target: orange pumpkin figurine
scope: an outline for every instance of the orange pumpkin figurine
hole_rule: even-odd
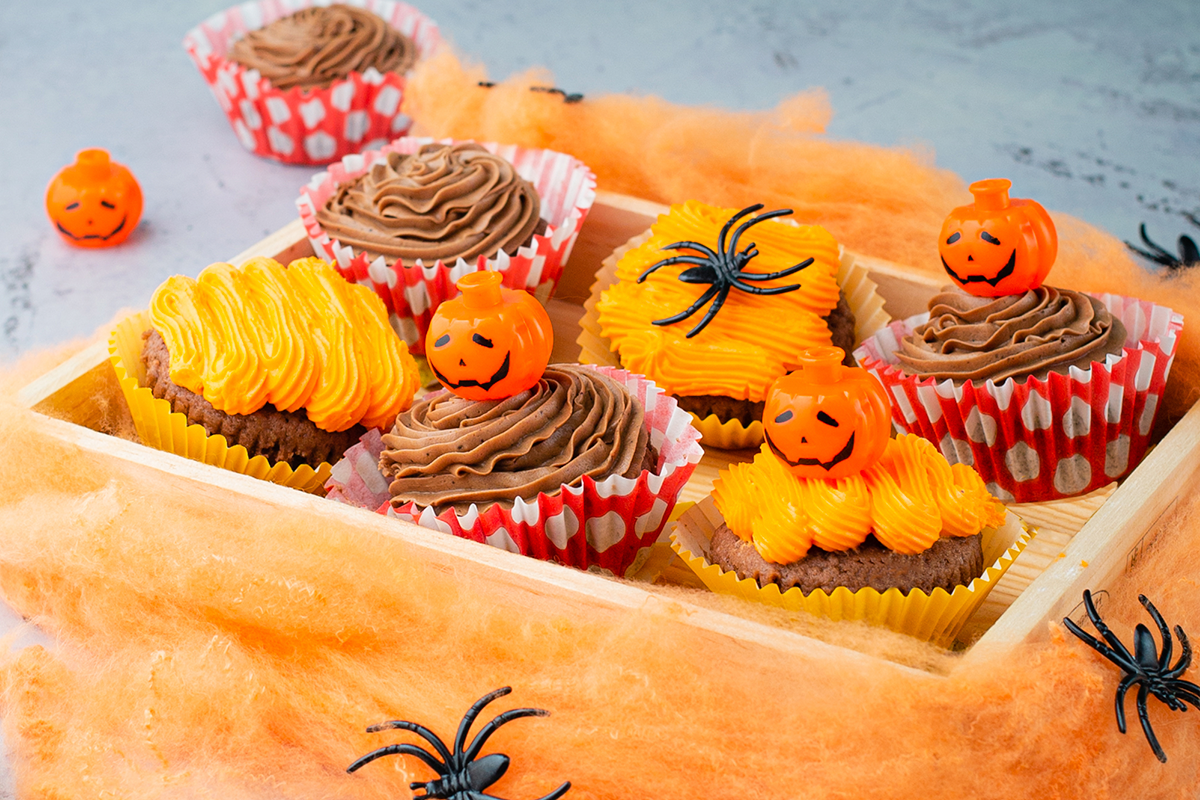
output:
[[[549,362],[553,341],[552,327],[547,313],[533,296],[523,291],[501,288],[501,274],[493,271],[479,271],[465,276],[456,283],[462,294],[459,298],[442,303],[432,317],[426,337],[426,356],[431,369],[442,384],[456,395],[473,400],[494,400],[512,396],[532,387],[541,377]]]
[[[801,367],[777,379],[768,392],[763,417],[766,443],[798,478],[839,478],[854,475],[873,465],[884,452],[891,429],[891,405],[884,386],[866,370],[842,366],[844,351],[836,347],[816,347],[799,352]]]
[[[140,186],[130,171],[124,166],[111,161],[108,153],[102,149],[88,149],[78,153],[76,162],[62,169],[52,180],[48,187],[45,202],[48,215],[64,239],[75,246],[94,248],[113,246],[126,240],[140,220],[143,204]]]
[[[974,204],[956,208],[946,217],[939,239],[939,251],[946,273],[966,292],[979,297],[995,297],[1020,293],[1040,287],[1055,261],[1057,250],[1057,237],[1055,227],[1049,215],[1042,206],[1033,200],[1008,198],[1011,181],[1005,179],[990,179],[972,183],[969,188],[975,198]]]

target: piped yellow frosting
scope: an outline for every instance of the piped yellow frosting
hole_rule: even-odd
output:
[[[839,246],[832,236],[820,226],[796,226],[767,219],[744,232],[737,250],[753,242],[760,253],[746,264],[745,271],[762,274],[784,270],[812,256],[814,263],[794,275],[754,284],[766,287],[800,284],[800,289],[774,296],[753,295],[734,288],[715,317],[695,338],[685,338],[709,308],[707,303],[684,321],[656,327],[651,321],[674,316],[697,301],[710,285],[679,282],[678,275],[693,264],[676,264],[659,268],[639,284],[636,279],[655,263],[677,255],[701,255],[697,250],[663,250],[666,245],[692,240],[715,250],[720,229],[737,212],[691,201],[673,207],[653,224],[649,240],[624,254],[617,266],[618,282],[603,292],[597,308],[602,335],[610,340],[624,367],[648,376],[670,393],[678,395],[718,395],[755,402],[763,400],[772,380],[798,366],[797,353],[807,348],[831,344],[831,333],[823,319],[838,305]]]
[[[216,408],[230,414],[251,414],[269,403],[284,412],[303,408],[314,425],[326,431],[343,431],[361,422],[366,427],[387,427],[410,403],[419,384],[418,369],[406,345],[391,329],[383,302],[368,288],[345,282],[327,262],[314,258],[295,260],[287,268],[270,258],[255,258],[237,268],[223,262],[206,267],[195,280],[181,276],[171,277],[156,290],[150,305],[151,324],[163,337],[171,358],[171,381],[202,396]]]
[[[796,478],[764,444],[752,462],[732,465],[714,484],[713,499],[731,530],[743,540],[752,543],[766,562],[791,563],[803,558],[813,544],[827,551],[849,550],[861,544],[871,532],[885,546],[900,554],[917,554],[931,547],[942,536],[968,536],[1004,524],[1005,507],[990,495],[978,473],[963,464],[950,465],[931,443],[915,435],[904,434],[890,441],[879,463],[857,475],[837,480]]]

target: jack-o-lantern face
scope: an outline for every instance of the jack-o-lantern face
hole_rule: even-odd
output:
[[[891,408],[886,391],[878,379],[863,369],[842,367],[843,351],[835,347],[819,347],[800,352],[801,367],[776,380],[767,396],[763,418],[766,441],[776,456],[786,463],[793,474],[802,478],[839,478],[856,474],[876,463],[885,448],[891,427]]]
[[[48,186],[46,198],[47,213],[64,240],[76,246],[94,248],[111,246],[123,242],[137,225],[142,212],[143,202],[140,186],[127,168],[110,160],[107,152],[99,148],[79,152],[75,164],[66,167],[57,174]]]
[[[1040,287],[1054,262],[1057,252],[1056,230],[1047,212],[1033,200],[1008,198],[1011,182],[1006,179],[992,179],[972,183],[969,188],[975,198],[974,204],[953,209],[944,222],[938,244],[943,265],[948,275],[965,291],[975,296],[992,297],[1020,293]]]
[[[537,384],[549,362],[553,339],[549,317],[538,301],[526,292],[501,288],[501,274],[491,271],[481,271],[465,276],[457,282],[462,297],[442,303],[432,317],[426,336],[426,358],[439,381],[454,394],[473,400],[495,400],[515,395]]]

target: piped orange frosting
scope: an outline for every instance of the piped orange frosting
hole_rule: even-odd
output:
[[[857,475],[839,479],[803,479],[793,476],[765,444],[751,463],[734,464],[714,483],[713,498],[730,529],[743,540],[752,543],[765,561],[790,564],[804,557],[813,544],[827,551],[849,550],[861,544],[871,532],[885,546],[900,554],[917,554],[931,547],[941,536],[969,536],[1004,523],[1005,508],[989,494],[977,472],[962,464],[950,465],[931,443],[915,435],[904,434],[889,442],[879,463]]]
[[[314,258],[295,260],[287,268],[270,258],[255,258],[237,268],[223,262],[206,267],[195,280],[175,275],[157,288],[150,305],[151,324],[163,337],[171,357],[171,381],[201,395],[216,408],[230,414],[252,414],[268,403],[285,412],[303,408],[314,425],[326,431],[343,431],[360,422],[367,427],[387,427],[411,402],[419,383],[418,369],[404,342],[391,329],[383,303],[371,290],[344,281],[327,262]]]
[[[838,304],[839,246],[832,236],[820,226],[797,226],[768,219],[746,231],[737,249],[754,242],[760,253],[746,264],[745,271],[763,274],[786,269],[812,256],[815,263],[790,276],[756,284],[765,287],[799,284],[801,289],[779,295],[760,296],[733,289],[715,318],[691,340],[685,337],[709,308],[707,304],[686,320],[661,327],[651,321],[676,315],[700,298],[709,285],[679,282],[678,275],[691,264],[668,265],[657,270],[639,284],[636,279],[653,264],[675,255],[701,255],[695,250],[662,250],[665,245],[692,240],[716,250],[720,228],[737,212],[691,201],[673,207],[652,225],[650,239],[623,255],[617,266],[618,282],[603,292],[597,308],[602,335],[610,340],[624,367],[646,375],[670,393],[678,395],[718,395],[755,402],[762,401],[772,381],[798,365],[797,354],[807,348],[831,344],[831,334],[824,319]]]

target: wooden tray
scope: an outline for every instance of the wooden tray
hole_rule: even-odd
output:
[[[676,593],[666,596],[637,581],[619,581],[523,557],[151,449],[101,431],[133,430],[107,351],[106,340],[87,347],[22,390],[19,398],[34,411],[39,432],[120,461],[171,491],[200,493],[218,503],[228,491],[317,515],[326,523],[402,538],[427,565],[503,591],[550,597],[564,616],[582,607],[618,618],[625,614],[668,605],[674,613],[657,615],[655,625],[680,626],[728,654],[730,663],[749,663],[758,647],[785,653],[788,674],[802,674],[806,663],[835,656],[847,664],[868,661],[912,673],[912,668],[692,602]],[[1047,635],[1046,621],[1077,612],[1082,591],[1103,589],[1149,548],[1180,497],[1200,481],[1200,403],[1177,424],[1120,487],[1114,485],[1074,500],[1013,506],[1016,512],[1040,531],[959,636],[967,652],[954,669],[968,669],[979,658],[1005,652],[1022,641]],[[663,207],[637,199],[600,191],[548,310],[556,330],[553,360],[577,360],[579,320],[597,268],[613,250],[647,228]],[[868,267],[893,318],[920,313],[941,282],[891,263],[854,256]],[[299,219],[229,260],[235,264],[263,254],[284,262],[313,254]],[[688,586],[699,584],[668,548],[660,548],[638,577]],[[695,502],[707,494],[719,468],[748,454],[713,451],[699,465],[681,500]]]

